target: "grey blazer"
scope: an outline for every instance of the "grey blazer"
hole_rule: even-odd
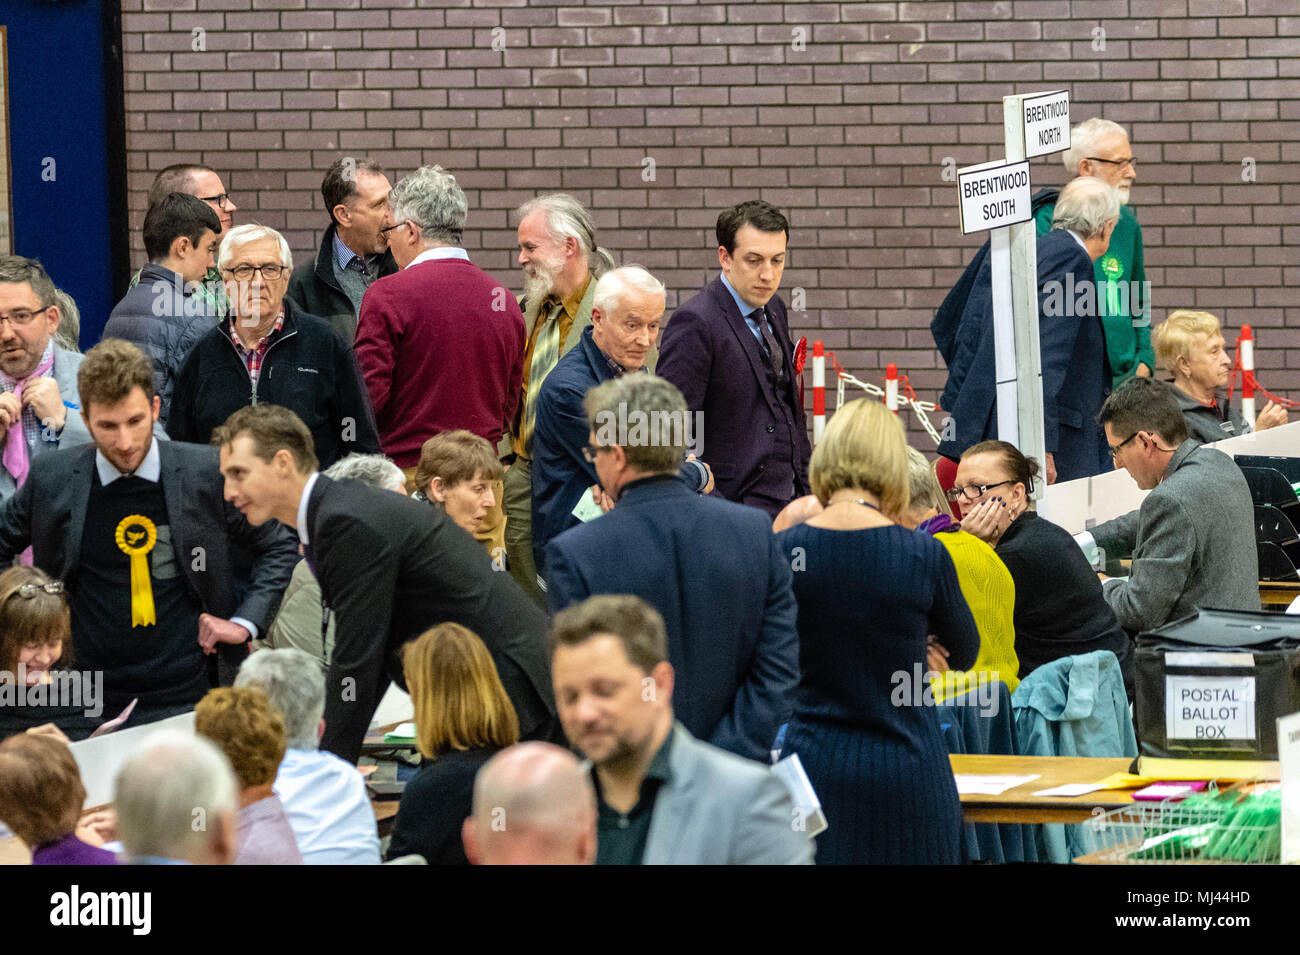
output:
[[[67,409],[66,421],[57,443],[38,441],[31,455],[31,459],[50,451],[72,447],[90,442],[91,438],[80,413],[77,380],[78,371],[84,356],[79,353],[56,346],[52,373],[63,399],[74,406]],[[15,492],[16,486],[13,476],[0,465],[0,508]]]
[[[1123,628],[1135,634],[1191,614],[1198,607],[1259,611],[1258,567],[1253,506],[1250,490],[1239,468],[1227,454],[1189,439],[1178,446],[1160,483],[1148,493],[1139,510],[1096,526],[1091,533],[1108,558],[1133,557],[1129,579],[1104,581],[1103,594]]]
[[[741,758],[695,739],[685,727],[675,721],[669,763],[671,778],[657,793],[642,864],[812,864],[814,846],[806,832],[796,830],[792,801],[783,783],[764,765]]]

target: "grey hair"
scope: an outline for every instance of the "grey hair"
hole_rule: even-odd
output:
[[[372,454],[350,453],[330,466],[324,473],[328,477],[335,480],[352,479],[382,490],[392,490],[400,487],[404,489],[406,484],[406,478],[402,470],[390,459],[382,454]]]
[[[242,663],[233,685],[238,688],[256,686],[265,693],[271,707],[278,712],[284,721],[288,748],[311,751],[317,750],[319,725],[323,716],[325,700],[325,680],[320,660],[300,649],[292,648],[263,649],[253,653]]]
[[[395,224],[410,220],[419,226],[426,241],[438,241],[457,245],[461,243],[468,212],[466,196],[453,175],[439,165],[423,166],[397,182],[391,189],[388,202]]]
[[[684,459],[690,425],[686,403],[682,393],[670,382],[646,372],[636,372],[612,379],[590,390],[584,402],[590,428],[595,433],[597,446],[618,445],[624,449],[628,466],[643,473],[677,472]]]
[[[1086,240],[1101,235],[1107,224],[1117,220],[1120,213],[1120,202],[1117,190],[1099,178],[1087,176],[1074,178],[1063,188],[1056,201],[1052,228],[1069,229]]]
[[[947,501],[940,486],[933,467],[923,454],[914,448],[908,447],[907,451],[909,478],[910,501],[909,508],[914,511],[936,509],[940,514],[950,513]]]
[[[482,834],[492,832],[493,813],[503,809],[508,825],[502,833],[542,830],[556,841],[576,839],[596,809],[596,797],[591,778],[573,754],[553,744],[539,741],[516,743],[492,757],[476,774],[473,791],[472,812]]]
[[[39,260],[16,255],[0,255],[0,283],[28,283],[40,301],[42,307],[47,307],[56,303],[56,288],[52,280]]]
[[[563,193],[552,193],[538,196],[525,202],[516,211],[520,221],[537,211],[543,211],[548,230],[558,243],[573,237],[581,249],[589,271],[598,277],[616,265],[611,254],[597,245],[594,223],[588,210],[573,196]]]
[[[666,297],[666,290],[662,283],[640,265],[630,264],[603,273],[598,280],[593,295],[593,308],[598,308],[604,314],[609,314],[621,300],[624,294],[629,290],[651,296]]]
[[[1095,154],[1096,144],[1099,139],[1117,132],[1127,136],[1126,130],[1115,122],[1098,117],[1093,117],[1074,126],[1071,130],[1071,147],[1062,154],[1065,168],[1072,176],[1077,174],[1079,163]]]
[[[127,854],[137,857],[152,856],[190,861],[200,857],[220,814],[237,811],[238,784],[227,758],[211,740],[180,730],[162,730],[147,737],[140,748],[131,754],[116,775],[114,800],[119,834]],[[202,817],[204,825],[195,824]]]
[[[56,345],[70,351],[79,352],[80,311],[71,295],[62,289],[56,288],[54,297],[59,309],[60,316],[59,325],[54,337]]]
[[[221,242],[217,265],[219,269],[225,269],[232,259],[237,248],[248,243],[265,239],[274,239],[278,242],[281,264],[290,270],[294,263],[289,245],[281,233],[270,227],[258,224],[247,224],[233,228],[224,235]]]

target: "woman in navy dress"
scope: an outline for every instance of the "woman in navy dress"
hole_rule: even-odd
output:
[[[857,399],[837,411],[813,454],[810,469],[812,488],[825,510],[778,536],[792,563],[800,642],[801,679],[782,754],[798,753],[830,826],[816,839],[818,864],[941,864],[962,862],[962,813],[933,698],[927,695],[926,649],[931,636],[949,652],[949,666],[959,671],[972,667],[979,649],[978,633],[946,549],[931,536],[906,529],[894,521],[907,510],[909,479],[904,432],[897,418],[880,403]]]

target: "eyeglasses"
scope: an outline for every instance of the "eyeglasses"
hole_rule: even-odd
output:
[[[233,205],[230,200],[229,193],[223,193],[216,196],[206,197],[197,197],[202,201],[208,203],[216,203],[220,208],[224,209],[229,205]]]
[[[1109,452],[1113,460],[1117,459],[1120,452],[1123,448],[1141,433],[1140,431],[1134,433],[1119,444],[1115,446],[1109,447]]]
[[[27,599],[33,599],[42,589],[46,594],[59,595],[64,593],[64,582],[55,580],[42,584],[31,583],[23,584],[17,588],[17,594]]]
[[[969,501],[977,500],[991,489],[1004,485],[1014,483],[1014,479],[1008,479],[997,483],[980,485],[969,485],[951,488],[944,493],[949,502],[956,502],[963,498]]]
[[[379,234],[387,241],[391,232],[397,229],[410,224],[410,220],[403,220],[403,221],[379,230]]]
[[[595,463],[597,454],[611,449],[607,446],[597,446],[590,444],[583,446],[583,454],[585,459],[590,463]]]
[[[241,281],[250,280],[255,271],[266,281],[275,281],[290,269],[280,264],[272,263],[259,266],[255,266],[244,264],[222,270]]]
[[[35,311],[19,311],[9,315],[0,315],[0,323],[7,321],[15,327],[25,327],[31,324],[37,316],[44,313],[54,306],[51,304]]]
[[[1095,162],[1118,165],[1122,170],[1126,165],[1131,168],[1135,168],[1138,161],[1137,156],[1132,156],[1122,159],[1105,159],[1098,157],[1085,157]]]

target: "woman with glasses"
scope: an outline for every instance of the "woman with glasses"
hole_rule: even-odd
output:
[[[859,399],[836,411],[811,458],[810,482],[823,510],[777,536],[792,565],[797,602],[801,678],[782,753],[797,753],[823,806],[830,827],[816,838],[818,864],[941,864],[962,862],[962,813],[937,714],[924,675],[929,634],[947,649],[950,667],[964,671],[975,663],[980,639],[946,549],[933,538],[900,525],[909,505],[909,478],[902,424],[880,403]]]
[[[74,682],[66,669],[65,647],[70,635],[70,615],[62,584],[36,567],[17,566],[0,573],[0,738],[31,730],[66,739],[84,739],[105,717],[102,711],[102,698],[92,699],[101,687],[88,686],[78,675],[75,685],[77,699],[71,699]],[[95,717],[85,715],[99,709]]]
[[[962,528],[993,546],[1011,574],[1015,585],[1015,648],[1022,680],[1038,667],[1059,658],[1103,649],[1113,651],[1122,666],[1126,684],[1131,686],[1130,641],[1103,597],[1100,580],[1069,532],[1037,515],[1030,507],[1029,495],[1040,472],[1039,463],[1006,442],[994,440],[975,444],[961,456],[953,488],[946,495],[960,506]]]

